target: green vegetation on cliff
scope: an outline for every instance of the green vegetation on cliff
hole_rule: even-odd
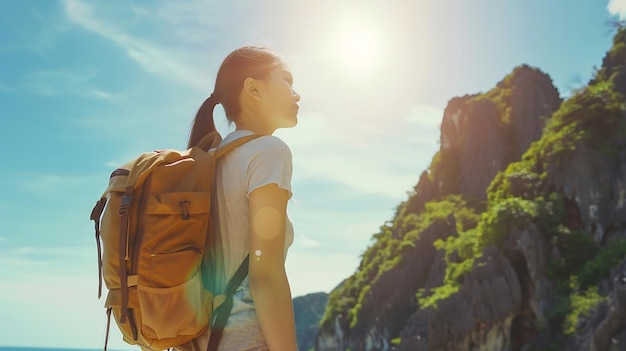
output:
[[[438,249],[445,250],[447,267],[444,285],[431,291],[427,297],[422,290],[420,296],[422,305],[432,304],[458,290],[461,276],[472,268],[473,262],[480,254],[482,245],[488,240],[477,234],[484,230],[488,233],[484,237],[502,236],[498,231],[516,216],[523,216],[526,211],[541,211],[537,209],[529,209],[527,202],[513,201],[505,202],[485,212],[486,203],[455,192],[459,171],[456,150],[441,151],[434,156],[429,169],[429,178],[443,186],[438,196],[425,204],[423,210],[417,212],[413,203],[418,198],[416,193],[411,194],[408,199],[397,207],[394,218],[380,227],[380,231],[372,236],[373,242],[361,256],[361,262],[356,272],[331,293],[326,311],[321,323],[323,328],[332,328],[336,317],[346,329],[354,329],[367,322],[363,315],[363,306],[371,300],[372,287],[387,273],[398,267],[405,259],[407,252],[416,246],[424,230],[438,223],[448,224],[452,217],[455,231],[444,240],[437,240],[435,245]],[[512,136],[511,113],[511,98],[515,76],[523,69],[518,67],[495,88],[486,93],[456,99],[470,111],[494,111],[495,115],[499,116],[496,127],[510,140]],[[500,216],[507,212],[511,212],[509,217]],[[524,69],[538,71],[525,65]],[[461,145],[464,140],[457,140]]]
[[[462,262],[448,263],[444,284],[427,294],[423,290],[418,293],[419,302],[423,306],[433,305],[457,291],[463,275],[472,269],[474,260],[479,256],[483,248],[490,244],[502,245],[502,241],[513,227],[523,228],[533,222],[560,253],[560,259],[550,263],[550,277],[558,281],[565,306],[561,305],[566,322],[564,328],[566,332],[572,332],[572,321],[602,299],[597,295],[597,283],[609,276],[610,270],[626,255],[626,243],[622,242],[602,248],[595,243],[591,236],[575,226],[569,228],[565,200],[559,192],[551,192],[545,183],[550,174],[558,172],[576,150],[583,146],[611,156],[616,156],[620,140],[626,138],[626,99],[618,90],[615,84],[626,65],[626,31],[622,30],[615,38],[621,38],[605,58],[605,65],[592,84],[578,91],[562,104],[561,108],[549,119],[540,140],[532,144],[520,161],[510,164],[505,171],[498,174],[488,189],[488,204],[476,227],[461,234],[459,238],[452,237],[437,243],[437,248],[445,250],[447,258],[456,253]],[[606,66],[607,62],[617,64],[620,68]]]
[[[426,210],[419,214],[407,212],[406,201],[397,207],[394,220],[383,225],[378,233],[373,236],[374,243],[362,254],[361,264],[356,272],[331,293],[328,306],[322,321],[322,327],[330,327],[338,315],[351,328],[357,327],[362,320],[360,318],[363,306],[370,297],[371,286],[377,283],[384,273],[391,271],[399,265],[405,256],[404,253],[415,246],[420,239],[420,234],[427,228],[436,223],[447,222],[450,213],[456,217],[456,229],[460,233],[476,225],[477,217],[474,211],[460,195],[450,195],[444,200],[426,204]]]
[[[444,255],[445,274],[441,285],[430,289],[416,288],[414,308],[435,306],[458,291],[465,275],[471,271],[487,246],[496,245],[506,254],[507,237],[513,229],[537,228],[552,252],[547,276],[556,286],[558,304],[548,316],[551,328],[560,328],[565,335],[575,330],[578,317],[603,300],[596,287],[626,255],[626,241],[600,246],[580,222],[580,214],[572,213],[577,203],[561,189],[554,187],[554,179],[569,176],[572,160],[582,152],[614,158],[623,151],[626,137],[626,30],[622,26],[615,37],[614,43],[592,81],[561,104],[560,108],[547,120],[540,139],[532,143],[519,161],[510,164],[495,176],[487,190],[487,201],[479,201],[457,192],[459,179],[458,150],[444,148],[434,156],[429,169],[428,178],[435,195],[420,205],[419,194],[414,193],[396,208],[394,219],[380,227],[380,231],[373,235],[371,244],[362,255],[357,271],[332,292],[321,324],[323,329],[332,329],[336,320],[345,331],[356,330],[372,322],[367,307],[375,299],[382,299],[376,287],[386,283],[385,277],[391,272],[411,263],[407,257],[411,257],[428,229],[439,225],[447,231],[433,244]],[[500,117],[496,128],[510,140],[513,136],[511,100],[516,70],[490,91],[483,94],[454,99],[448,104],[461,104],[468,109],[495,109]],[[398,330],[391,328],[390,342],[399,343]]]

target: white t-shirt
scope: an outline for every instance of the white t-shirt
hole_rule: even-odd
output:
[[[289,148],[280,138],[273,136],[262,136],[245,143],[218,159],[216,171],[215,200],[212,206],[217,206],[218,225],[216,247],[221,248],[223,261],[222,277],[218,277],[218,287],[219,291],[225,287],[227,280],[231,278],[250,251],[250,227],[248,201],[250,193],[254,190],[265,185],[275,183],[280,188],[287,190],[291,198],[292,156]],[[231,314],[220,343],[219,350],[239,350],[260,347],[266,344],[260,329],[249,288],[247,277],[235,293]],[[294,238],[292,222],[287,218],[285,237],[285,255]],[[221,146],[239,138],[254,133],[244,130],[237,130],[226,136],[220,145]]]

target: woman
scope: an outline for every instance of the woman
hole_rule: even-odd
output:
[[[232,311],[221,338],[219,351],[250,350],[293,351],[297,349],[291,293],[284,266],[287,249],[293,240],[293,228],[286,214],[287,203],[291,195],[291,154],[287,145],[272,134],[276,129],[296,126],[300,96],[294,91],[292,77],[283,61],[268,49],[256,47],[242,47],[225,58],[218,72],[213,94],[203,103],[196,116],[190,135],[189,146],[195,145],[203,136],[215,130],[213,119],[213,110],[217,103],[222,104],[229,121],[235,124],[236,130],[225,137],[220,146],[247,135],[256,134],[261,136],[247,142],[219,159],[216,171],[216,205],[218,219],[217,250],[217,276],[214,291],[221,291],[248,254],[250,255],[248,276],[235,293]]]

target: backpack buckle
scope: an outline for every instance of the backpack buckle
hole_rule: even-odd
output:
[[[133,196],[133,191],[132,187],[128,187],[125,193],[122,197],[118,212],[120,216],[124,216],[128,214],[128,212]]]
[[[190,220],[191,216],[190,217],[189,209],[190,201],[186,200],[179,202],[179,206],[181,207],[181,219],[184,220]]]

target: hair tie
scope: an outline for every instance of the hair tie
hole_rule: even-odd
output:
[[[219,99],[216,93],[214,92],[207,98],[207,102],[209,102],[214,106],[220,103]]]

